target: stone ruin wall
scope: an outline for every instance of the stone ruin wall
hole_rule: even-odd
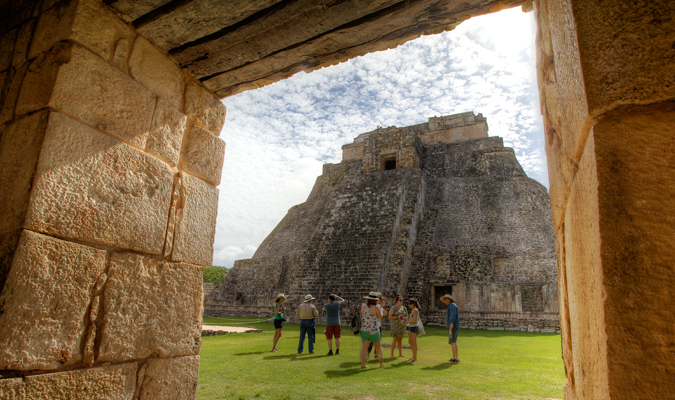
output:
[[[556,281],[554,242],[546,189],[525,175],[512,150],[504,147],[500,137],[487,137],[487,124],[482,116],[466,113],[437,119],[435,128],[445,121],[443,137],[459,139],[446,143],[424,144],[419,138],[426,134],[431,123],[402,128],[384,128],[358,136],[355,141],[362,150],[365,161],[351,159],[354,147],[344,146],[346,160],[339,164],[327,164],[306,202],[293,208],[263,243],[252,259],[236,261],[234,271],[253,280],[256,274],[274,277],[263,286],[250,285],[238,299],[231,290],[238,275],[229,276],[213,294],[205,299],[205,312],[223,315],[236,310],[238,315],[268,315],[276,291],[292,295],[286,302],[293,321],[295,309],[307,292],[315,295],[319,307],[330,292],[336,292],[351,302],[342,312],[345,321],[361,303],[362,294],[377,289],[390,299],[397,293],[419,298],[429,323],[440,323],[440,314],[432,305],[433,286],[451,282],[464,319],[468,327],[509,327],[525,330],[558,330]],[[397,155],[397,170],[382,170],[381,156]],[[282,254],[302,254],[293,268],[279,261]],[[461,141],[467,131],[478,138]],[[460,129],[458,137],[452,130]]]
[[[0,398],[25,399],[98,398],[194,398],[198,374],[203,306],[202,270],[211,265],[220,179],[225,146],[219,136],[226,110],[216,97],[97,0],[13,3],[16,26],[0,35],[0,133],[0,203],[2,248],[0,254]]]

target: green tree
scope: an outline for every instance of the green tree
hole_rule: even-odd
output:
[[[203,283],[211,283],[217,286],[220,284],[229,270],[230,269],[225,267],[219,266],[212,266],[204,269],[203,276]]]

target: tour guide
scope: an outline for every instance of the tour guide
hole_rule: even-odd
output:
[[[446,326],[449,330],[449,344],[451,345],[453,356],[450,362],[455,363],[455,364],[460,362],[458,355],[458,348],[456,342],[460,327],[458,312],[458,309],[451,295],[446,294],[439,299],[447,305],[446,314]]]
[[[299,343],[298,350],[298,355],[303,352],[305,334],[306,332],[309,344],[309,354],[314,354],[314,341],[316,321],[315,320],[318,316],[318,312],[316,308],[312,303],[315,298],[311,294],[307,294],[304,301],[297,309],[296,314],[301,318]]]

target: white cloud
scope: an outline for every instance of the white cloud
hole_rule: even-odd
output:
[[[341,161],[341,145],[350,142],[358,135],[381,126],[404,126],[426,122],[429,117],[468,111],[481,112],[487,117],[491,136],[503,136],[506,146],[513,147],[521,164],[530,177],[548,185],[543,142],[543,133],[534,68],[534,22],[532,13],[524,14],[518,8],[469,20],[450,32],[420,38],[390,50],[374,53],[307,74],[301,73],[283,81],[225,99],[228,111],[222,136],[228,143],[222,178],[214,256],[214,265],[231,266],[235,259],[248,258],[292,206],[304,202],[325,163]]]

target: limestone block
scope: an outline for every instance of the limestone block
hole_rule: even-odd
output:
[[[170,2],[172,0],[112,0],[114,1],[107,2],[111,8],[117,11],[127,23],[131,23],[136,19],[165,4]]]
[[[602,305],[604,309],[604,330],[607,336],[607,354],[611,393],[620,393],[627,398],[666,398],[675,393],[675,382],[671,372],[675,367],[675,324],[675,308],[670,306],[675,300],[673,266],[675,262],[675,161],[672,153],[675,148],[675,101],[648,106],[633,106],[624,108],[604,117],[593,129],[597,162],[600,239],[602,262]],[[640,320],[639,324],[625,325],[630,320]],[[635,365],[644,366],[636,369]]]
[[[115,253],[111,258],[104,298],[102,320],[100,354],[97,361],[120,361],[153,357],[168,357],[198,354],[201,346],[202,303],[203,299],[202,276],[203,267],[182,263],[176,263],[130,253]]]
[[[35,58],[40,54],[47,51],[59,42],[69,39],[78,3],[78,0],[71,0],[67,1],[58,2],[55,6],[47,10],[40,15],[28,55],[29,59]]]
[[[49,49],[57,43],[66,40],[73,40],[87,48],[106,60],[111,58],[115,42],[118,37],[125,37],[132,38],[136,36],[133,30],[120,21],[97,0],[71,0],[58,3],[41,15],[35,30],[35,36],[29,54],[30,59]]]
[[[50,51],[42,53],[27,66],[27,70],[21,86],[21,90],[16,103],[15,113],[20,116],[44,108],[48,103],[52,95],[53,89],[61,66],[70,61],[72,53],[72,45],[66,42],[55,45]]]
[[[162,254],[172,190],[173,173],[168,165],[157,159],[60,113],[51,113],[49,120],[38,165],[25,224],[26,228],[52,235],[135,250],[153,254]]]
[[[22,378],[15,378],[13,379],[4,379],[0,380],[0,398],[6,400],[21,400],[26,399],[24,384]]]
[[[218,204],[218,189],[186,173],[181,173],[182,186],[180,192],[181,197],[176,214],[176,225],[173,246],[172,260],[188,262],[208,266],[212,265],[213,250]]]
[[[225,120],[226,111],[226,107],[220,102],[216,96],[194,81],[191,81],[187,84],[185,96],[185,112],[189,118],[218,137],[219,136]]]
[[[675,35],[675,2],[668,0],[657,0],[646,2],[634,2],[591,0],[572,0],[577,29],[575,37],[578,37],[590,115],[597,116],[620,105],[633,104],[648,104],[675,98],[675,70],[672,58]]]
[[[66,112],[77,117],[88,124],[118,137],[140,148],[145,148],[145,146],[155,104],[155,96],[136,82],[89,51],[74,45],[70,62],[62,66],[59,70],[49,106]]]
[[[565,219],[565,260],[566,264],[571,338],[574,357],[573,366],[577,394],[582,398],[597,399],[609,399],[609,390],[607,362],[607,339],[604,324],[602,261],[600,250],[600,238],[597,164],[593,134],[590,134],[577,174],[570,193]]]
[[[9,68],[12,64],[13,56],[14,52],[14,48],[18,35],[19,29],[15,29],[1,36],[0,37],[0,71],[4,71]]]
[[[55,369],[79,362],[82,358],[81,349],[85,333],[85,319],[91,299],[91,292],[98,277],[106,268],[106,251],[56,239],[29,231],[23,231],[6,284],[0,298],[4,311],[0,316],[0,368],[25,370],[40,369]]]
[[[4,95],[4,101],[2,105],[2,109],[0,112],[0,124],[2,124],[11,121],[14,117],[15,108],[23,80],[24,77],[28,68],[28,64],[25,64],[16,71],[10,71],[6,79],[8,80],[7,84],[6,92]]]
[[[14,51],[12,63],[13,67],[16,68],[22,65],[27,61],[29,48],[32,40],[33,32],[37,23],[34,19],[23,24],[20,29],[15,46]]]
[[[136,374],[138,367],[137,362],[129,363],[40,375],[34,375],[25,377],[25,387],[26,399],[39,400],[99,399],[117,400],[122,399],[132,399],[136,388]]]
[[[146,145],[146,151],[157,156],[168,163],[172,166],[176,166],[179,162],[180,152],[187,121],[187,117],[162,99],[160,99],[157,103],[153,118],[152,124]]]
[[[140,400],[147,399],[195,399],[198,380],[200,357],[196,355],[185,357],[152,359],[148,360],[141,388],[140,395]]]
[[[196,125],[192,125],[185,141],[186,142],[181,159],[181,169],[203,179],[216,186],[220,184],[226,145],[223,140],[213,135],[207,131]]]
[[[23,223],[29,199],[34,176],[49,115],[49,111],[43,111],[25,117],[14,122],[5,129],[0,139],[0,187],[4,188],[0,193],[0,232],[18,231]]]
[[[182,110],[184,80],[179,67],[166,55],[161,52],[143,37],[138,37],[133,46],[129,60],[129,68],[131,76],[138,82],[151,91],[166,101],[178,110]]]

